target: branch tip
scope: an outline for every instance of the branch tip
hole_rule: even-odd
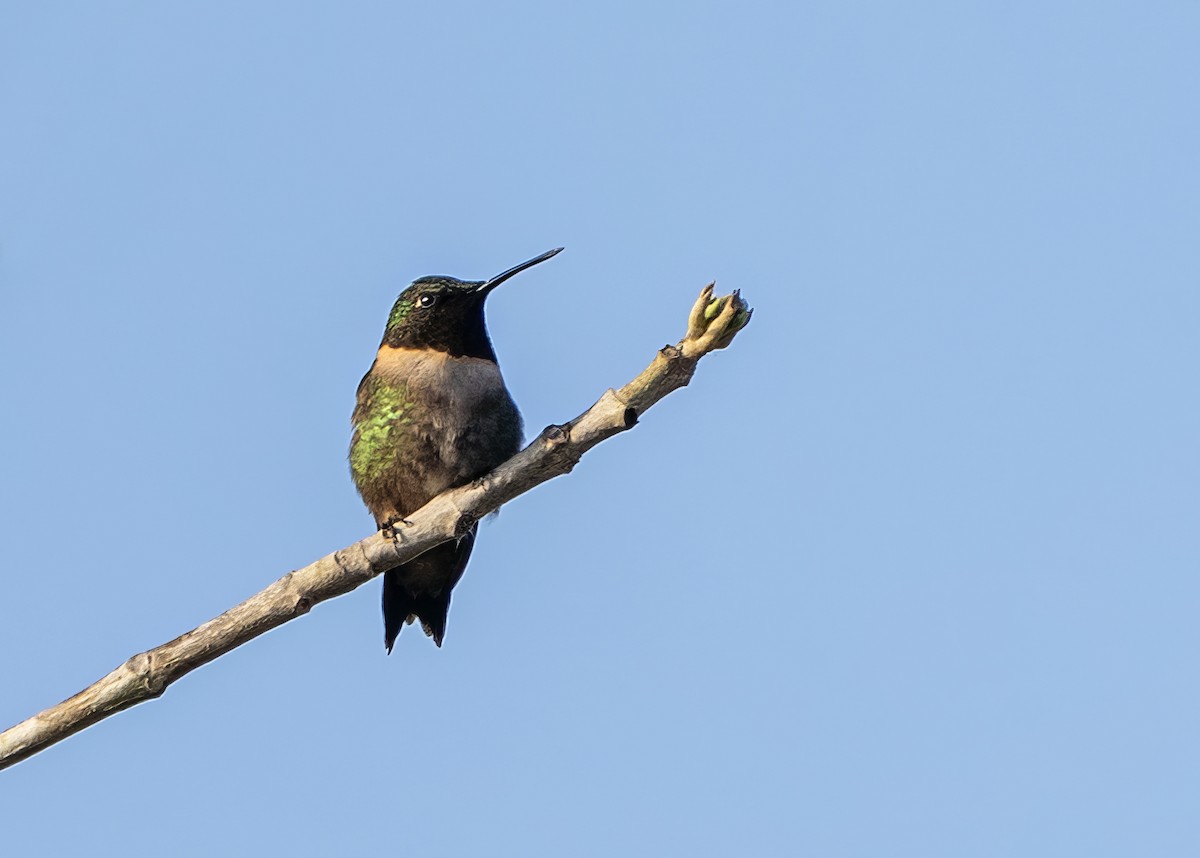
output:
[[[688,332],[681,345],[686,356],[697,358],[711,351],[727,347],[737,333],[749,323],[752,311],[741,297],[740,289],[730,294],[713,299],[713,283],[702,290],[690,317]]]
[[[712,297],[715,287],[715,280],[706,285],[702,290],[690,313],[687,332],[685,339],[695,338],[702,334],[706,326],[705,314]]]

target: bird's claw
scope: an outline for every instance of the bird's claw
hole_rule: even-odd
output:
[[[405,526],[411,526],[412,522],[402,517],[398,516],[385,521],[381,528],[380,533],[382,537],[394,543],[398,542],[399,538],[395,525],[401,524]]]

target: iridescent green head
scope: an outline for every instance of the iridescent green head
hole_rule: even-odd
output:
[[[500,284],[520,272],[552,257],[561,251],[561,247],[546,252],[485,281],[465,281],[446,276],[428,276],[417,279],[400,294],[392,308],[384,334],[382,345],[400,348],[428,348],[458,356],[477,357],[496,360],[486,331],[483,308],[487,295]]]

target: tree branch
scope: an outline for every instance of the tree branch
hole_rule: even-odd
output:
[[[308,612],[316,604],[351,591],[377,575],[411,559],[438,544],[465,533],[485,515],[533,487],[570,471],[583,454],[604,440],[633,426],[641,414],[670,392],[688,384],[699,359],[710,351],[728,346],[736,333],[748,323],[752,312],[737,294],[713,299],[714,284],[707,285],[690,313],[687,332],[678,345],[663,347],[643,373],[619,390],[607,390],[596,404],[567,424],[548,426],[531,444],[479,481],[442,493],[409,517],[410,525],[399,527],[395,543],[377,533],[288,574],[244,602],[168,643],[134,656],[80,693],[0,733],[0,768],[8,767],[115,713],[161,695],[175,680],[271,629]]]

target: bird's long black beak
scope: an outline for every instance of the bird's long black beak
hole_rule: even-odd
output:
[[[549,259],[561,252],[565,248],[559,247],[548,251],[509,269],[485,281],[476,291],[484,293],[490,292],[494,288],[513,276],[533,266]]]

